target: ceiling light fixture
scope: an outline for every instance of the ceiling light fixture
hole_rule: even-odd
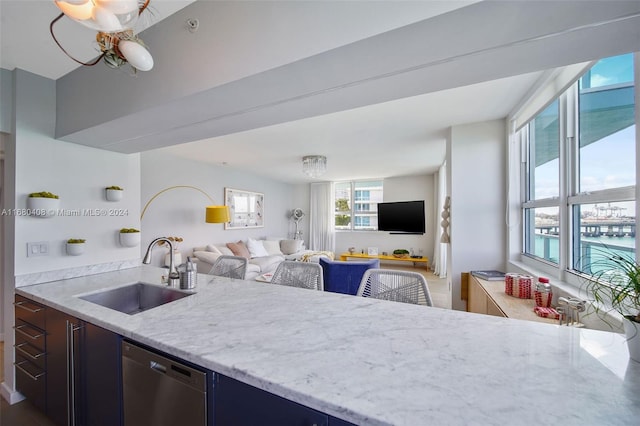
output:
[[[149,71],[154,67],[153,58],[140,39],[133,32],[133,27],[137,21],[140,14],[147,9],[150,0],[54,0],[55,5],[63,12],[50,23],[50,32],[55,42],[66,55],[79,64],[86,66],[92,66],[96,64],[102,59],[110,68],[117,68],[128,63],[136,70]],[[101,54],[95,61],[85,63],[74,58],[61,46],[54,33],[54,26],[64,15],[87,27],[98,31],[96,39]]]
[[[303,172],[308,176],[312,178],[316,178],[320,176],[326,172],[326,165],[327,161],[326,156],[316,155],[303,156]]]

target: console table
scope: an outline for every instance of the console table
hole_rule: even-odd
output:
[[[428,262],[428,257],[423,256],[421,257],[406,257],[400,258],[392,256],[386,255],[371,255],[360,253],[350,253],[346,252],[340,254],[340,260],[345,261],[349,258],[370,259],[378,259],[382,261],[396,261],[413,262],[414,266],[417,264],[423,264],[427,270],[429,269]]]
[[[507,295],[504,290],[505,286],[504,281],[487,281],[474,276],[470,276],[467,307],[467,311],[469,312],[540,322],[558,325],[558,320],[549,318],[540,317],[534,313],[535,301],[532,299],[523,299]]]

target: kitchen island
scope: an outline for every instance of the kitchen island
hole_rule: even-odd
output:
[[[625,340],[618,334],[531,322],[268,284],[200,275],[194,295],[130,316],[83,300],[79,296],[140,281],[159,284],[164,269],[144,266],[125,270],[17,288],[16,293],[146,345],[327,414],[357,424],[376,425],[477,424],[481,425],[554,424],[634,424],[640,416],[640,364],[629,360]]]

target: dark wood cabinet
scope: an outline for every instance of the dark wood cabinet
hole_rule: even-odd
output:
[[[72,393],[77,393],[80,375],[76,366],[79,355],[77,330],[79,326],[79,320],[73,317],[51,308],[47,308],[46,322],[47,338],[47,408],[46,415],[58,425],[75,425],[78,418],[79,408],[75,403],[75,399],[71,398]]]
[[[21,296],[16,296],[16,370],[24,369],[17,374],[17,389],[57,425],[122,425],[122,411],[120,345],[121,337],[117,334],[91,324],[52,308],[43,306]],[[41,354],[32,360],[28,359],[27,353]],[[29,337],[30,334],[41,337]]]
[[[81,406],[84,408],[81,414],[82,424],[90,426],[110,426],[122,424],[121,347],[121,336],[90,323],[84,322],[80,332],[80,369],[83,379],[80,385]]]
[[[58,424],[109,426],[122,424],[121,395],[120,336],[114,333],[51,308],[47,308],[48,365],[49,377],[47,385],[48,416]]]
[[[15,296],[15,355],[16,389],[24,395],[36,407],[42,411],[46,411],[46,342],[45,319],[45,307],[21,296]]]

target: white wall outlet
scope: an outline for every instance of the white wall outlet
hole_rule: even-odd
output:
[[[42,242],[27,242],[27,257],[42,256],[49,256],[49,244],[46,240]]]

